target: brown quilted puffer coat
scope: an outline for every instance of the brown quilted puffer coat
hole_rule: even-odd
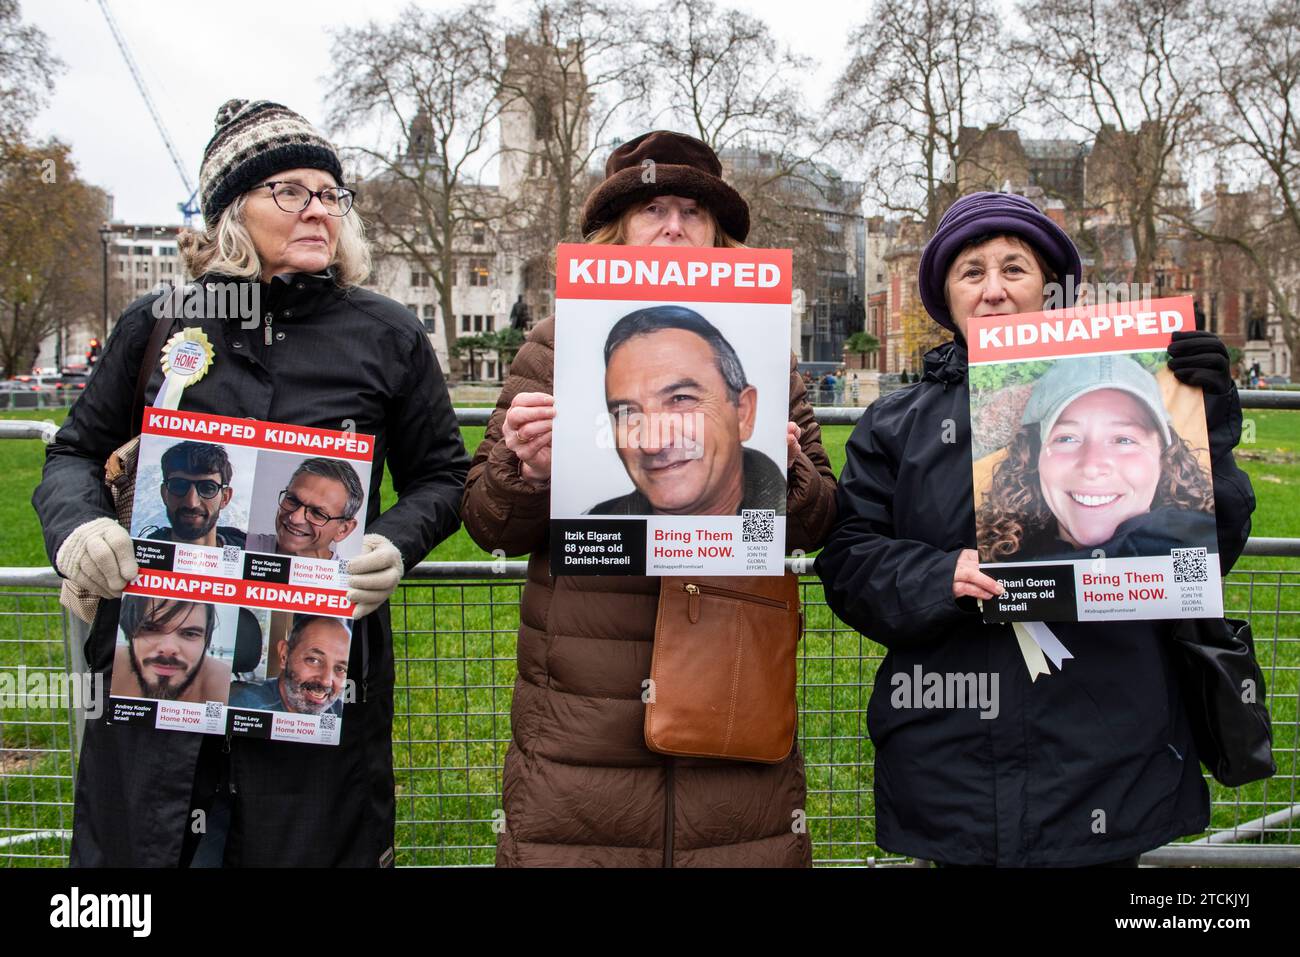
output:
[[[643,736],[642,681],[649,676],[660,580],[649,576],[550,576],[548,556],[549,490],[535,490],[520,479],[518,460],[502,440],[503,419],[512,399],[519,392],[552,392],[554,320],[539,322],[518,354],[469,473],[462,509],[463,524],[480,547],[531,556],[521,609],[517,676],[511,712],[513,740],[504,765],[505,828],[498,837],[497,866],[810,866],[812,848],[805,829],[794,827],[807,800],[802,758],[797,745],[786,760],[775,765],[662,756],[646,749]],[[801,449],[789,473],[786,550],[818,548],[835,519],[835,480],[792,356],[789,419],[801,426]]]

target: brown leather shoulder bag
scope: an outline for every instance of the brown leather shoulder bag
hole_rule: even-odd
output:
[[[783,576],[697,577],[662,577],[644,727],[646,746],[657,753],[775,763],[786,759],[793,745],[796,722],[796,652],[802,632],[798,578],[787,571]]]

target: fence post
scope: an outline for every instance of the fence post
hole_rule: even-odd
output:
[[[68,673],[80,682],[82,676],[90,673],[84,652],[85,644],[89,636],[90,626],[64,607],[62,611],[65,658]],[[84,735],[85,719],[85,701],[82,707],[69,707],[68,711],[71,740],[71,761],[73,781],[75,785],[80,751]],[[105,700],[100,704],[106,709],[109,703]],[[102,691],[107,696],[107,686]]]

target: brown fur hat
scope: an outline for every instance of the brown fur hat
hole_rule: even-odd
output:
[[[581,227],[584,236],[612,221],[632,203],[658,195],[678,195],[694,199],[704,205],[717,219],[723,230],[735,240],[743,242],[749,231],[749,206],[739,193],[721,179],[722,167],[716,153],[702,140],[677,132],[657,130],[642,135],[617,147],[606,162],[606,179],[588,196],[582,212]]]

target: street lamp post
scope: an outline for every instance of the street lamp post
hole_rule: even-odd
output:
[[[107,340],[109,317],[109,291],[108,287],[109,273],[109,250],[112,234],[112,230],[107,222],[103,222],[99,230],[99,235],[101,239],[103,253],[102,262],[102,275],[103,279],[102,288],[102,308],[101,341]]]

